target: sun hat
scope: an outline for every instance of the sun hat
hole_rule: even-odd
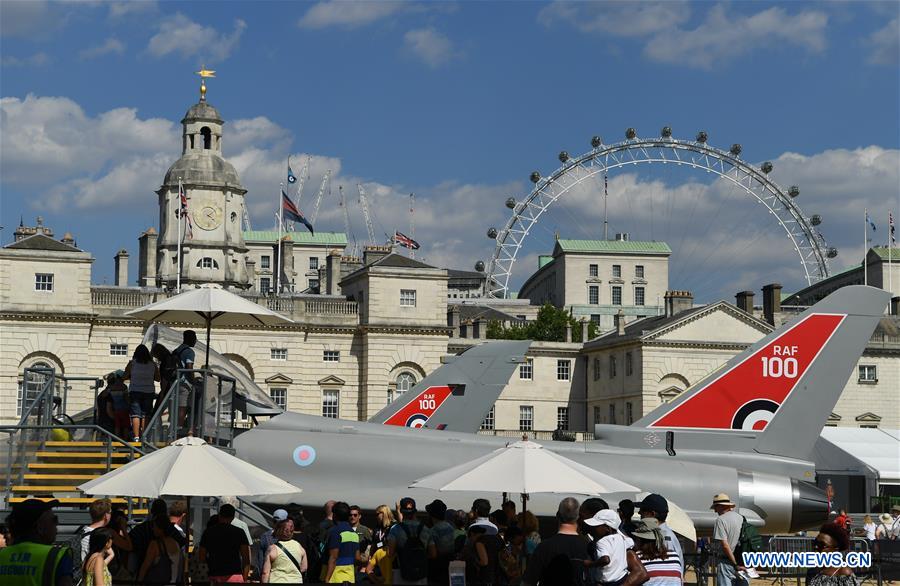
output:
[[[893,519],[889,513],[882,513],[879,517],[880,521],[885,524],[892,523]]]
[[[737,506],[726,493],[717,493],[713,498],[713,505],[709,508],[713,509],[717,506]]]

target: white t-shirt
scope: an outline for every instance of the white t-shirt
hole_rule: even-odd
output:
[[[627,573],[627,550],[633,547],[634,543],[632,539],[617,531],[616,533],[606,536],[599,540],[595,544],[597,559],[607,556],[609,560],[609,564],[595,570],[595,579],[600,582],[614,582],[623,578]]]
[[[875,534],[877,526],[874,522],[870,522],[863,525],[863,529],[865,530],[866,534],[866,539],[873,540],[876,538]]]

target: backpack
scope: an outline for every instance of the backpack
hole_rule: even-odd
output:
[[[757,528],[748,522],[746,517],[742,516],[743,519],[735,557],[739,564],[742,562],[740,555],[747,552],[757,552],[762,550],[762,539]]]
[[[400,527],[406,535],[406,542],[398,551],[400,572],[403,579],[407,581],[416,581],[421,580],[427,577],[428,561],[425,547],[420,538],[424,524],[419,523],[414,537],[408,527],[404,524],[400,522]]]

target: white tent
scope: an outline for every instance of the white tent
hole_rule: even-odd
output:
[[[879,474],[879,484],[900,485],[900,430],[894,429],[869,428],[831,427],[825,427],[822,432],[822,437],[869,466]]]

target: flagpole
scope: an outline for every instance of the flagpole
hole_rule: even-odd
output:
[[[868,232],[868,219],[867,208],[864,208],[864,248],[863,255],[864,277],[864,285],[867,285],[867,262],[866,255],[867,257],[868,240],[867,236]]]
[[[892,252],[894,236],[894,228],[892,210],[889,213],[889,225],[888,230],[889,234],[888,241],[888,254],[889,260],[888,264],[889,286],[889,290],[892,297],[894,296],[892,280],[893,267],[892,266]]]
[[[277,296],[280,292],[280,284],[282,268],[282,245],[283,213],[283,205],[281,192],[279,195],[279,230],[277,254],[277,259],[276,292]],[[284,183],[280,183],[282,193],[284,189]]]
[[[606,173],[604,173],[604,240],[608,240],[608,217],[607,213],[608,191],[608,178]]]
[[[414,193],[411,193],[410,196],[410,238],[415,240],[414,208],[415,200]],[[408,257],[414,259],[415,257],[415,252],[413,248],[409,247]]]
[[[180,292],[180,287],[182,260],[181,252],[182,238],[182,231],[183,213],[181,196],[183,191],[182,178],[179,176],[179,184],[177,206],[178,227],[177,248],[177,265],[176,288],[176,292]]]

